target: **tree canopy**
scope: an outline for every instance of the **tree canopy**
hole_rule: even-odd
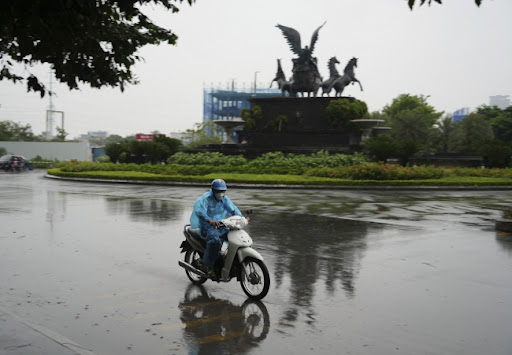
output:
[[[20,123],[16,123],[12,121],[0,121],[0,141],[36,141],[40,139],[33,134],[32,129],[30,124],[24,125]]]
[[[512,142],[512,105],[502,110],[496,106],[491,107],[489,106],[483,105],[478,107],[476,112],[484,116],[485,118],[490,124],[493,130],[496,139],[498,139],[504,142]]]
[[[79,82],[89,84],[92,88],[111,87],[119,87],[122,92],[127,84],[136,84],[137,80],[132,71],[132,66],[141,59],[137,52],[143,45],[166,43],[175,45],[178,37],[170,30],[158,26],[142,13],[141,7],[148,4],[160,5],[173,12],[180,11],[175,4],[187,1],[191,6],[194,0],[97,0],[93,1],[73,0],[18,0],[5,2],[0,5],[0,80],[10,80],[16,83],[26,81],[28,91],[37,91],[43,97],[47,90],[37,77],[29,71],[34,64],[46,63],[51,66],[57,79],[72,89],[77,89]],[[16,62],[22,64],[22,70],[15,67]]]
[[[391,133],[394,138],[404,140],[404,139],[414,141],[420,144],[427,144],[429,138],[433,132],[434,126],[443,113],[435,111],[435,108],[427,103],[427,97],[422,95],[420,96],[403,94],[393,100],[391,104],[384,107],[382,111],[387,124],[392,128]]]
[[[442,4],[442,0],[419,0],[420,6],[427,2],[428,2],[429,5],[434,1],[440,4]],[[416,2],[416,0],[408,0],[408,3],[411,10],[412,10]],[[482,1],[483,0],[474,0],[476,5],[479,6],[481,5]]]

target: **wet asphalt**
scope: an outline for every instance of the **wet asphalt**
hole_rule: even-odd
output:
[[[248,231],[269,268],[272,283],[269,294],[261,303],[249,302],[236,280],[221,284],[208,281],[201,287],[192,286],[177,263],[183,227],[188,221],[194,200],[208,188],[197,187],[88,183],[47,179],[41,170],[18,174],[0,173],[0,322],[0,354],[53,353],[35,348],[42,341],[30,340],[30,334],[38,334],[57,343],[72,343],[71,353],[118,354],[251,354],[285,353],[394,354],[512,354],[512,236],[495,230],[495,221],[512,202],[512,190],[341,190],[230,188],[228,194],[241,210],[254,209]]]

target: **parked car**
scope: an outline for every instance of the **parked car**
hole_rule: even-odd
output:
[[[32,170],[31,168],[32,164],[26,159],[22,156],[18,155],[5,155],[0,158],[0,169],[7,171],[24,171],[28,169]]]

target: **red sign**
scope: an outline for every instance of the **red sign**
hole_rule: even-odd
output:
[[[138,133],[140,134],[136,134],[136,140],[139,141],[153,141],[153,138],[156,136],[166,136],[163,134],[142,134]]]

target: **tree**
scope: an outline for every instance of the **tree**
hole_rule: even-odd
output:
[[[30,124],[22,125],[21,123],[17,123],[10,121],[0,121],[0,141],[36,141],[40,140],[33,134],[32,129]]]
[[[112,134],[114,135],[109,135],[104,139],[103,144],[106,145],[113,143],[121,143],[124,139],[124,138],[118,135]]]
[[[111,162],[120,162],[121,154],[124,152],[125,148],[124,148],[122,143],[120,142],[112,142],[105,145],[105,154],[109,157]]]
[[[69,134],[63,129],[65,128],[57,127],[56,126],[57,133],[56,137],[52,140],[56,141],[60,141],[64,142],[66,137]]]
[[[160,143],[164,145],[169,149],[170,155],[171,155],[177,152],[181,149],[183,145],[181,141],[178,139],[176,139],[164,136],[165,135],[161,135],[159,136],[155,136],[153,140],[153,142],[158,143]]]
[[[384,107],[383,112],[386,123],[392,128],[390,133],[393,138],[401,142],[412,141],[416,142],[416,147],[424,150],[429,149],[432,144],[431,138],[435,133],[434,125],[444,112],[437,112],[434,107],[430,106],[427,102],[427,97],[422,95],[420,96],[403,94],[393,100],[391,104]]]
[[[384,135],[370,138],[364,141],[363,148],[364,146],[364,151],[374,159],[378,161],[385,162],[390,158],[396,157],[398,149],[398,143],[388,135]]]
[[[365,152],[376,160],[385,162],[391,158],[399,160],[400,164],[407,165],[412,157],[420,150],[420,146],[418,142],[408,139],[398,140],[393,138],[387,134],[370,138],[365,141],[363,145]]]
[[[491,107],[489,106],[483,105],[478,107],[476,112],[484,116],[491,125],[496,139],[498,139],[504,142],[512,142],[512,106],[502,110],[496,106]]]
[[[441,151],[445,153],[452,149],[453,144],[455,129],[455,125],[453,121],[451,116],[446,116],[438,123],[437,128],[434,133],[432,137],[435,145],[439,147]]]
[[[136,84],[137,80],[131,70],[132,65],[141,59],[137,53],[140,48],[148,44],[158,45],[165,42],[172,45],[176,44],[177,36],[171,31],[158,26],[142,13],[140,7],[149,4],[160,5],[173,12],[178,12],[178,8],[174,3],[181,3],[185,0],[132,0],[115,1],[111,0],[93,1],[71,0],[17,0],[2,3],[0,13],[0,80],[7,79],[16,83],[26,80],[28,91],[38,91],[43,98],[47,90],[36,76],[30,73],[28,68],[36,64],[47,63],[51,65],[57,79],[72,89],[78,89],[78,82],[84,82],[95,88],[108,87],[119,87],[122,92],[127,84]],[[29,72],[24,76],[16,72],[14,65],[17,61],[25,67],[20,72]],[[195,0],[186,0],[191,5]]]
[[[510,166],[511,159],[512,155],[512,144],[509,142],[505,142],[498,140],[494,139],[486,142],[478,148],[478,153],[483,155],[485,159],[485,166],[492,168],[502,168]]]
[[[393,120],[391,133],[395,138],[415,141],[421,144],[426,145],[431,134],[433,126],[430,121],[421,113],[411,110],[405,110],[396,114]]]
[[[186,147],[192,149],[201,145],[216,144],[221,144],[222,142],[220,135],[213,135],[210,133],[224,130],[216,125],[211,121],[206,121],[208,122],[198,123],[195,125],[195,129],[186,130],[186,133],[190,134],[192,138],[191,141]]]
[[[383,108],[383,112],[388,123],[391,123],[394,117],[399,113],[403,111],[413,111],[416,113],[424,115],[427,120],[433,125],[442,114],[442,112],[437,112],[434,107],[427,103],[428,96],[420,95],[421,96],[405,94],[402,94],[395,98],[391,104],[392,105],[387,105]]]
[[[327,118],[331,127],[341,129],[346,128],[351,126],[351,120],[358,119],[368,118],[369,116],[368,109],[366,103],[359,100],[339,99],[330,101],[326,109]]]
[[[412,10],[416,2],[415,0],[408,0],[408,3],[411,10]],[[432,1],[432,0],[420,0],[420,6],[424,4],[426,2],[428,2],[429,6],[431,5]],[[480,6],[482,2],[482,0],[475,0],[475,4],[478,6]],[[440,4],[442,3],[442,0],[434,0],[436,2]]]
[[[494,135],[490,123],[486,120],[485,116],[477,113],[472,113],[459,122],[457,122],[455,135],[457,144],[457,150],[461,152],[479,152],[480,148],[486,143],[494,139]]]

